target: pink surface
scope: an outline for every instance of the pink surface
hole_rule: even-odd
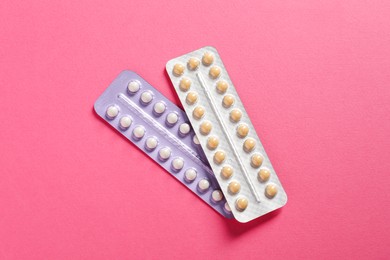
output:
[[[389,190],[390,184],[390,1],[305,1],[246,1],[229,4],[225,1],[173,1],[169,4],[144,1],[34,1],[24,2],[2,0],[0,6],[0,120],[1,124],[0,137],[0,259],[162,259],[170,257],[241,259],[247,258],[290,259],[384,259],[390,256]],[[134,69],[173,101],[178,101],[164,71],[165,61],[205,45],[213,45],[218,49],[289,196],[289,201],[283,209],[247,224],[242,224],[222,218],[107,125],[94,114],[92,107],[95,100],[122,69]]]

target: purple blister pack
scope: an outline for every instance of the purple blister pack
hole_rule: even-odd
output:
[[[196,136],[192,129],[186,114],[137,74],[131,71],[123,71],[111,84],[95,102],[94,107],[97,114],[150,157],[179,181],[218,212],[228,218],[232,217],[231,211],[223,195],[212,171],[205,158]]]

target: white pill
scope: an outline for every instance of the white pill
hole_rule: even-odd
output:
[[[142,93],[141,96],[141,101],[145,104],[147,104],[151,102],[153,98],[153,94],[149,91],[146,91]]]
[[[214,190],[212,193],[212,199],[214,202],[218,202],[222,200],[223,196],[222,192],[219,190]]]
[[[120,120],[120,127],[123,129],[128,129],[132,123],[132,118],[128,116],[123,116]]]
[[[157,146],[158,142],[156,138],[154,137],[149,137],[146,142],[146,147],[150,150],[154,150]]]
[[[178,115],[176,113],[172,112],[168,114],[166,119],[167,121],[170,125],[174,125],[178,120]]]
[[[142,126],[139,126],[135,127],[133,131],[133,135],[137,138],[140,139],[144,136],[145,132],[145,128]]]
[[[200,144],[199,140],[196,135],[194,135],[193,140],[194,144],[199,145]]]
[[[231,213],[231,209],[227,202],[226,202],[224,206],[224,210],[228,213]]]
[[[172,167],[176,170],[178,171],[182,169],[184,165],[184,160],[182,158],[178,157],[179,158],[175,158],[172,162]]]
[[[197,176],[197,171],[194,169],[188,169],[187,171],[186,169],[185,175],[185,179],[187,182],[191,182],[194,181]]]
[[[165,111],[166,107],[166,105],[162,102],[157,102],[154,106],[154,112],[160,115],[161,114]]]
[[[184,123],[180,125],[179,130],[182,135],[185,135],[189,133],[190,131],[190,125],[188,123]]]
[[[128,85],[128,91],[133,94],[137,92],[138,90],[139,92],[140,87],[140,83],[137,81],[131,81]]]
[[[164,147],[166,148],[162,148],[159,152],[159,155],[161,159],[166,160],[170,157],[171,153],[171,151],[169,147]]]
[[[199,181],[198,186],[199,190],[202,192],[204,192],[208,190],[210,186],[210,184],[208,180],[207,179],[203,179]]]
[[[106,116],[111,119],[115,118],[119,113],[119,108],[117,106],[113,105],[111,106],[109,106],[106,111]]]

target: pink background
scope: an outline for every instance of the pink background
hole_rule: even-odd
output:
[[[389,0],[357,1],[352,0],[338,1],[279,0],[273,1],[174,1],[170,3],[122,0],[100,1],[16,1],[2,0],[0,4],[0,152],[0,259],[159,259],[190,256],[195,259],[211,258],[230,259],[303,259],[384,259],[390,257],[390,194],[390,4]],[[123,68],[135,70],[174,102],[179,103],[164,70],[167,60],[206,45],[213,45],[218,49],[289,196],[289,201],[283,209],[247,224],[226,221],[97,117],[92,110],[94,101]]]

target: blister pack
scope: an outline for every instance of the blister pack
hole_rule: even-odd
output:
[[[278,178],[249,118],[217,51],[212,47],[205,47],[168,61],[166,68],[168,74],[198,138],[225,196],[235,218],[241,222],[247,222],[283,206],[287,201],[287,196]]]
[[[209,166],[200,155],[202,150],[185,113],[160,93],[136,73],[131,71],[123,71],[111,84],[97,100],[94,105],[96,113],[118,131],[172,175],[218,212],[228,218],[232,217],[231,211]]]

